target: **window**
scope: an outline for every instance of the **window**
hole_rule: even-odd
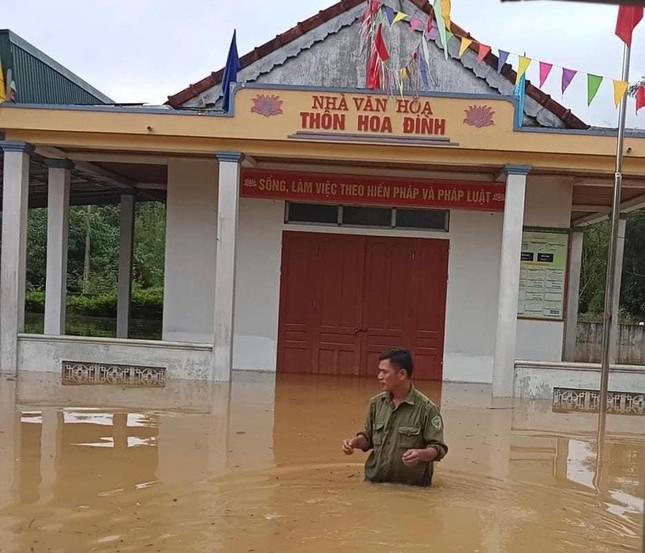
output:
[[[448,231],[449,211],[414,209],[396,209],[396,227],[402,228],[439,230]]]
[[[355,226],[382,227],[392,227],[392,210],[387,208],[357,207],[342,207],[342,211],[341,224]]]
[[[351,206],[345,206],[318,204],[308,204],[287,202],[285,222],[295,224],[311,224],[376,228],[397,228],[413,230],[442,231],[446,233],[449,229],[449,210],[440,210]]]
[[[338,224],[338,207],[333,205],[304,204],[294,203],[287,203],[287,222],[302,223],[327,224]]]

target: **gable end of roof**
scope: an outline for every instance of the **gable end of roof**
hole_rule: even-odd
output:
[[[365,0],[341,0],[341,1],[321,11],[304,21],[298,23],[290,29],[278,35],[273,39],[258,47],[240,58],[240,67],[244,68],[287,45],[329,21],[365,3]],[[537,87],[527,81],[526,95],[555,115],[569,129],[587,130],[589,126],[566,108]],[[175,94],[168,97],[167,105],[177,109],[181,108],[184,104],[221,83],[224,72],[224,67]],[[433,16],[433,9],[427,0],[409,0],[415,7],[429,16]],[[515,83],[517,74],[510,64],[505,64],[500,74],[510,82]],[[472,35],[451,21],[451,29],[454,35],[475,39]],[[483,61],[497,72],[499,58],[491,52]],[[469,48],[477,53],[477,46],[474,42]]]

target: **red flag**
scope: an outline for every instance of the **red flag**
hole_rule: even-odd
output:
[[[381,88],[380,83],[380,63],[377,50],[374,48],[370,56],[368,67],[367,84],[367,88],[372,90]]]
[[[380,4],[379,0],[369,0],[368,7],[365,11],[363,19],[364,23],[370,22],[376,14],[380,8]]]
[[[636,113],[638,113],[640,109],[645,107],[645,85],[641,85],[637,88],[636,95]]]
[[[619,8],[615,34],[628,46],[631,47],[633,31],[635,28],[643,18],[645,8],[636,6],[621,6]]]
[[[477,60],[478,60],[481,64],[491,51],[491,47],[480,43],[479,45],[478,56]]]
[[[382,27],[383,26],[379,25],[376,35],[375,40],[375,48],[381,61],[384,62],[388,60],[390,56],[382,34]]]

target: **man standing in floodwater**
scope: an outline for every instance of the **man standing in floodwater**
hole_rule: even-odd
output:
[[[403,349],[391,349],[379,357],[378,378],[383,392],[371,399],[365,428],[354,437],[343,441],[342,448],[345,454],[350,455],[357,449],[364,451],[372,450],[365,464],[365,479],[372,482],[388,482],[422,486],[431,486],[434,463],[446,456],[448,449],[443,439],[443,420],[437,408],[430,399],[416,389],[411,380],[414,369],[411,353]]]

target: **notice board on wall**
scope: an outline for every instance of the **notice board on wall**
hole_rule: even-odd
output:
[[[552,320],[564,320],[566,277],[569,235],[567,231],[561,232],[549,230],[532,230],[524,230],[522,243],[520,285],[518,315],[522,318]]]

